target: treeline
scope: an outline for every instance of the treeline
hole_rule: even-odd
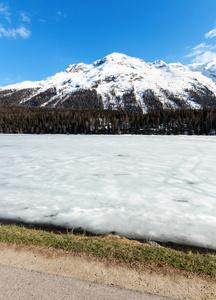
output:
[[[153,110],[146,114],[139,113],[128,111],[102,110],[95,111],[77,110],[69,108],[68,109],[62,108],[62,109],[34,107],[10,106],[0,106],[0,133],[5,133],[44,134],[143,134],[168,135],[172,134],[177,135],[181,134],[198,135],[216,135],[216,106],[208,107],[199,110],[191,109],[163,109]]]

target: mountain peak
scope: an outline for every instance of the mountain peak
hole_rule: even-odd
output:
[[[88,70],[88,65],[87,65],[83,63],[77,63],[79,64],[75,64],[69,65],[65,71],[65,72],[70,73],[75,73],[86,70],[87,68]]]
[[[113,63],[123,62],[130,58],[130,57],[126,55],[121,53],[114,52],[110,54],[101,59],[97,60],[93,63],[93,66],[99,66],[105,63],[106,62],[115,62]]]
[[[97,107],[99,99],[105,109],[117,109],[137,111],[147,111],[150,107],[165,108],[186,106],[193,107],[198,107],[216,102],[216,64],[212,64],[208,69],[199,66],[199,70],[194,66],[184,66],[179,63],[166,64],[163,60],[157,60],[152,63],[146,63],[142,59],[131,57],[121,53],[114,52],[101,59],[97,60],[91,64],[80,63],[69,65],[67,69],[63,72],[58,73],[44,80],[36,82],[26,82],[2,88],[0,88],[0,104],[6,104],[10,103],[16,105],[22,104],[38,106],[65,107],[81,108],[85,104],[88,109],[94,104]],[[203,95],[200,97],[195,95]]]
[[[167,64],[162,60],[155,60],[153,63],[153,65],[157,68],[161,68],[167,66]]]
[[[120,60],[124,59],[123,60],[128,58],[131,57],[124,54],[116,52],[114,52],[106,56],[106,59],[109,60],[113,60],[117,61]]]

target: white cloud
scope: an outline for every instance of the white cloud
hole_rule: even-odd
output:
[[[192,53],[190,53],[185,56],[184,57],[188,58],[196,56],[202,53],[204,51],[202,51],[198,49],[199,50],[194,50],[194,47],[191,52]]]
[[[8,38],[12,38],[15,39],[20,37],[24,39],[26,39],[30,37],[31,33],[31,31],[24,26],[20,26],[15,28],[12,26],[12,28],[7,28],[7,26],[0,24],[0,38],[4,37]],[[9,7],[5,5],[2,3],[0,3],[0,15],[3,15],[6,20],[10,23],[12,22],[11,18],[11,14],[9,10]],[[20,17],[19,21],[30,23],[30,21],[31,21],[26,12],[21,12],[16,14]]]
[[[194,63],[205,63],[209,62],[213,60],[216,60],[216,53],[211,51],[207,51],[195,57],[192,61]]]
[[[206,63],[211,61],[214,60],[216,61],[216,44],[212,44],[203,42],[199,44],[194,47],[189,47],[190,51],[190,53],[183,57],[186,58],[192,58],[192,63]],[[215,37],[216,37],[216,27],[215,27],[204,35],[205,38],[207,39],[211,39]]]
[[[3,37],[12,38],[17,39],[15,38],[21,37],[25,39],[29,38],[31,34],[31,31],[26,28],[27,27],[22,26],[16,29],[12,28],[6,29],[0,25],[0,38]]]
[[[216,50],[216,45],[209,44],[203,43],[201,43],[191,49],[191,52],[184,57],[187,58],[193,58],[192,61],[194,63],[204,63],[208,62],[212,60],[216,57],[216,53],[211,50]]]
[[[207,45],[204,43],[202,43],[192,48],[194,50],[206,48]]]
[[[21,14],[20,12],[21,20],[24,22],[30,23],[31,22],[30,18],[25,14],[27,13],[22,12]]]
[[[11,21],[11,17],[10,19],[11,13],[9,11],[9,10],[8,6],[3,5],[5,4],[0,3],[0,14],[3,14],[6,20],[10,23]]]
[[[215,28],[211,30],[204,35],[206,39],[207,38],[212,38],[216,36],[216,28]]]
[[[66,18],[67,16],[67,14],[60,11],[58,11],[57,14],[56,21],[57,21],[61,18]]]

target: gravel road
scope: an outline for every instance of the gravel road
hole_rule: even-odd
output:
[[[29,270],[11,267],[0,264],[0,299],[15,300],[22,300],[26,299],[31,300],[59,300],[63,299],[67,300],[71,299],[82,300],[98,299],[102,300],[109,299],[116,300],[123,299],[127,300],[132,299],[136,300],[143,299],[150,300],[171,299],[163,297],[152,295],[145,293],[103,285],[57,275],[51,275]]]

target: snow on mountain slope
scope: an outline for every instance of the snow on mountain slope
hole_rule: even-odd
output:
[[[213,60],[207,63],[203,64],[192,64],[188,66],[190,70],[194,71],[195,72],[200,72],[205,76],[211,78],[213,82],[216,82],[216,59]]]
[[[166,64],[164,61],[158,60],[152,63],[148,63],[138,58],[131,57],[118,53],[113,53],[100,60],[98,60],[89,65],[82,63],[71,65],[64,71],[56,74],[44,80],[32,82],[28,81],[0,88],[0,101],[4,104],[43,106],[60,107],[78,107],[81,100],[81,95],[87,101],[92,97],[94,103],[100,107],[117,109],[117,108],[133,110],[135,107],[145,112],[150,107],[154,107],[158,105],[162,107],[177,107],[183,104],[192,107],[199,107],[206,104],[206,97],[211,97],[211,103],[216,104],[216,61],[206,65],[194,65],[184,66],[179,63]],[[87,102],[83,102],[84,108]],[[83,91],[86,91],[84,96]]]

